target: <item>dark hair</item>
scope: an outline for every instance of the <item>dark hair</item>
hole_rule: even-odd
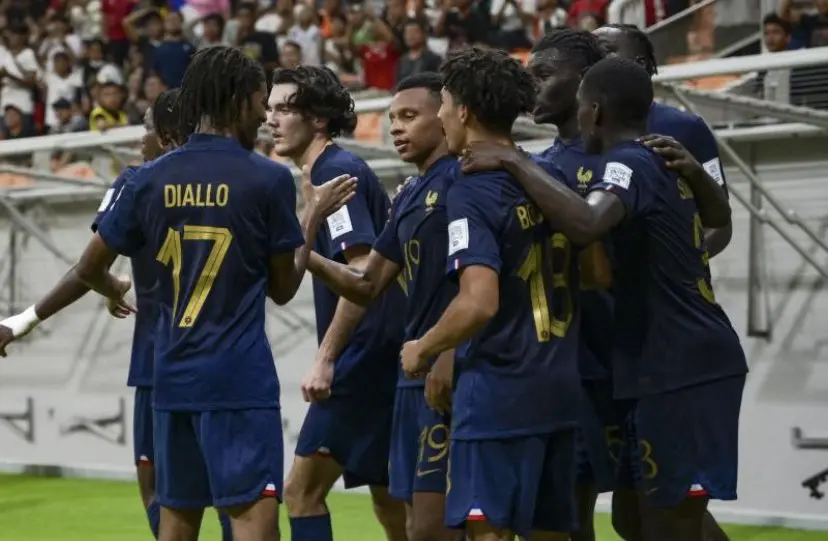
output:
[[[439,73],[433,72],[421,72],[409,76],[400,81],[396,87],[395,92],[400,92],[406,90],[418,88],[423,88],[436,95],[437,99],[441,101],[441,92],[443,85],[443,79]]]
[[[409,17],[404,22],[404,26],[408,26],[411,25],[416,26],[426,34],[428,30],[428,25],[422,20],[417,18]]]
[[[243,1],[244,2],[239,3],[236,9],[236,16],[242,11],[250,11],[254,15],[256,15],[258,10],[258,6],[256,2],[247,0]]]
[[[511,134],[512,125],[519,115],[531,111],[534,107],[536,91],[534,79],[518,60],[499,50],[470,47],[461,49],[449,55],[441,67],[444,87],[459,103],[469,108],[481,125],[501,134]]]
[[[180,90],[176,88],[164,91],[157,98],[152,106],[152,119],[155,131],[160,140],[164,142],[171,142],[177,145],[182,144],[191,133],[182,133],[179,121],[178,101]]]
[[[156,20],[159,22],[163,22],[163,18],[158,11],[151,11],[145,15],[143,19],[143,21],[145,24],[151,21]]]
[[[590,32],[583,30],[575,30],[567,28],[562,28],[551,31],[538,40],[532,49],[532,53],[538,53],[551,50],[557,50],[567,57],[572,62],[576,63],[580,69],[586,69],[603,59],[605,55],[598,38]]]
[[[598,101],[607,109],[608,115],[617,123],[623,125],[633,125],[646,122],[653,99],[653,88],[650,74],[639,64],[635,61],[618,57],[609,57],[600,61],[587,71],[581,83],[581,92],[590,98]],[[623,84],[618,83],[623,80]]]
[[[762,22],[763,26],[771,25],[775,25],[780,27],[786,34],[790,34],[792,30],[791,24],[786,20],[782,18],[775,12],[771,12],[764,17]]]
[[[636,56],[642,56],[647,64],[645,68],[651,76],[658,73],[658,65],[655,56],[654,47],[647,34],[637,26],[632,24],[609,24],[605,27],[613,28],[619,30],[622,34],[633,46]]]
[[[186,70],[180,87],[179,132],[185,133],[196,128],[204,117],[209,118],[213,128],[220,132],[230,130],[237,125],[255,92],[261,89],[266,80],[263,70],[260,64],[243,53],[240,49],[226,46],[214,46],[196,52]]]
[[[302,48],[300,44],[298,42],[291,40],[286,40],[282,45],[282,50],[286,47],[294,47],[300,53],[302,52]]]
[[[290,100],[290,105],[303,115],[327,120],[326,133],[331,138],[337,137],[344,133],[350,133],[355,129],[357,120],[354,110],[354,102],[347,90],[341,83],[333,71],[326,67],[301,65],[295,68],[281,68],[276,70],[273,77],[273,85],[284,84],[293,84],[297,87],[296,92]]]

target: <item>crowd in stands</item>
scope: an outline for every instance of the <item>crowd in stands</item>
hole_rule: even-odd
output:
[[[40,134],[98,130],[142,122],[144,111],[162,91],[178,85],[194,51],[216,44],[237,45],[268,69],[302,63],[330,66],[353,89],[391,90],[400,79],[417,72],[436,69],[446,52],[468,43],[503,48],[517,55],[526,54],[536,37],[555,27],[568,25],[592,30],[606,21],[608,0],[151,0],[0,0],[2,43],[0,50],[0,139],[16,139]],[[828,0],[787,0],[780,0],[779,12],[765,18],[765,44],[769,51],[828,44]],[[656,22],[682,10],[698,0],[645,0],[648,23]]]

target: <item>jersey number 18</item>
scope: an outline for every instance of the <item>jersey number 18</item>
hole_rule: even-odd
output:
[[[564,338],[572,321],[573,312],[572,293],[569,287],[571,259],[571,246],[567,238],[562,233],[556,233],[551,236],[546,243],[533,243],[523,263],[518,271],[518,276],[528,283],[532,306],[534,323],[538,341],[547,342],[553,337]],[[544,257],[550,255],[545,245],[549,245],[552,251],[559,251],[563,257],[558,258],[552,257],[551,287],[553,295],[557,290],[562,296],[562,308],[559,315],[555,309],[550,310],[550,303],[547,293],[547,285],[544,273]]]

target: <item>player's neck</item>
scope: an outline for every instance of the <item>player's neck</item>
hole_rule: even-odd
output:
[[[606,133],[603,138],[603,149],[609,149],[623,143],[639,139],[645,133],[640,130],[633,128],[623,128],[611,133]]]
[[[445,141],[436,148],[434,150],[421,164],[417,164],[418,171],[420,175],[424,175],[431,167],[435,162],[444,157],[448,155],[448,149]]]
[[[302,154],[292,159],[296,166],[300,168],[300,169],[305,166],[312,168],[316,160],[328,145],[332,144],[332,140],[325,138],[314,138],[306,148]]]
[[[467,133],[466,142],[467,146],[477,142],[486,142],[498,144],[506,146],[514,146],[513,140],[507,135],[494,134],[484,130],[470,128]]]
[[[558,130],[558,137],[566,143],[568,143],[581,136],[577,122],[577,116],[573,115],[572,117],[557,126]]]

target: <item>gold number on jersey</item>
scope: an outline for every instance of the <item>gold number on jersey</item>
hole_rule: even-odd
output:
[[[563,234],[555,233],[549,240],[552,250],[561,252],[561,268],[556,270],[554,263],[551,276],[553,291],[558,290],[562,292],[563,309],[560,317],[550,309],[546,289],[545,277],[543,275],[543,261],[544,251],[541,243],[533,243],[526,258],[518,271],[518,276],[528,283],[537,337],[540,342],[545,342],[550,340],[552,336],[561,338],[565,336],[571,323],[573,312],[571,292],[569,288],[571,253],[571,246],[567,238]]]
[[[702,253],[701,258],[703,266],[709,276],[709,254],[704,244],[704,230],[699,213],[693,214],[694,238],[694,246]],[[706,301],[712,304],[716,304],[716,301],[712,286],[707,277],[698,277],[696,281],[699,292]]]
[[[413,274],[420,262],[420,240],[413,239],[403,244],[404,266],[398,275],[397,280],[404,293],[408,296],[408,285],[413,279]]]
[[[233,237],[229,229],[221,227],[185,225],[183,229],[183,241],[211,241],[213,245],[179,321],[177,327],[184,328],[192,327],[199,315],[214,284],[215,279],[224,261]],[[182,233],[175,229],[169,228],[166,238],[156,258],[163,265],[172,267],[173,295],[173,317],[176,318],[180,291],[180,278],[183,260],[182,253]]]

